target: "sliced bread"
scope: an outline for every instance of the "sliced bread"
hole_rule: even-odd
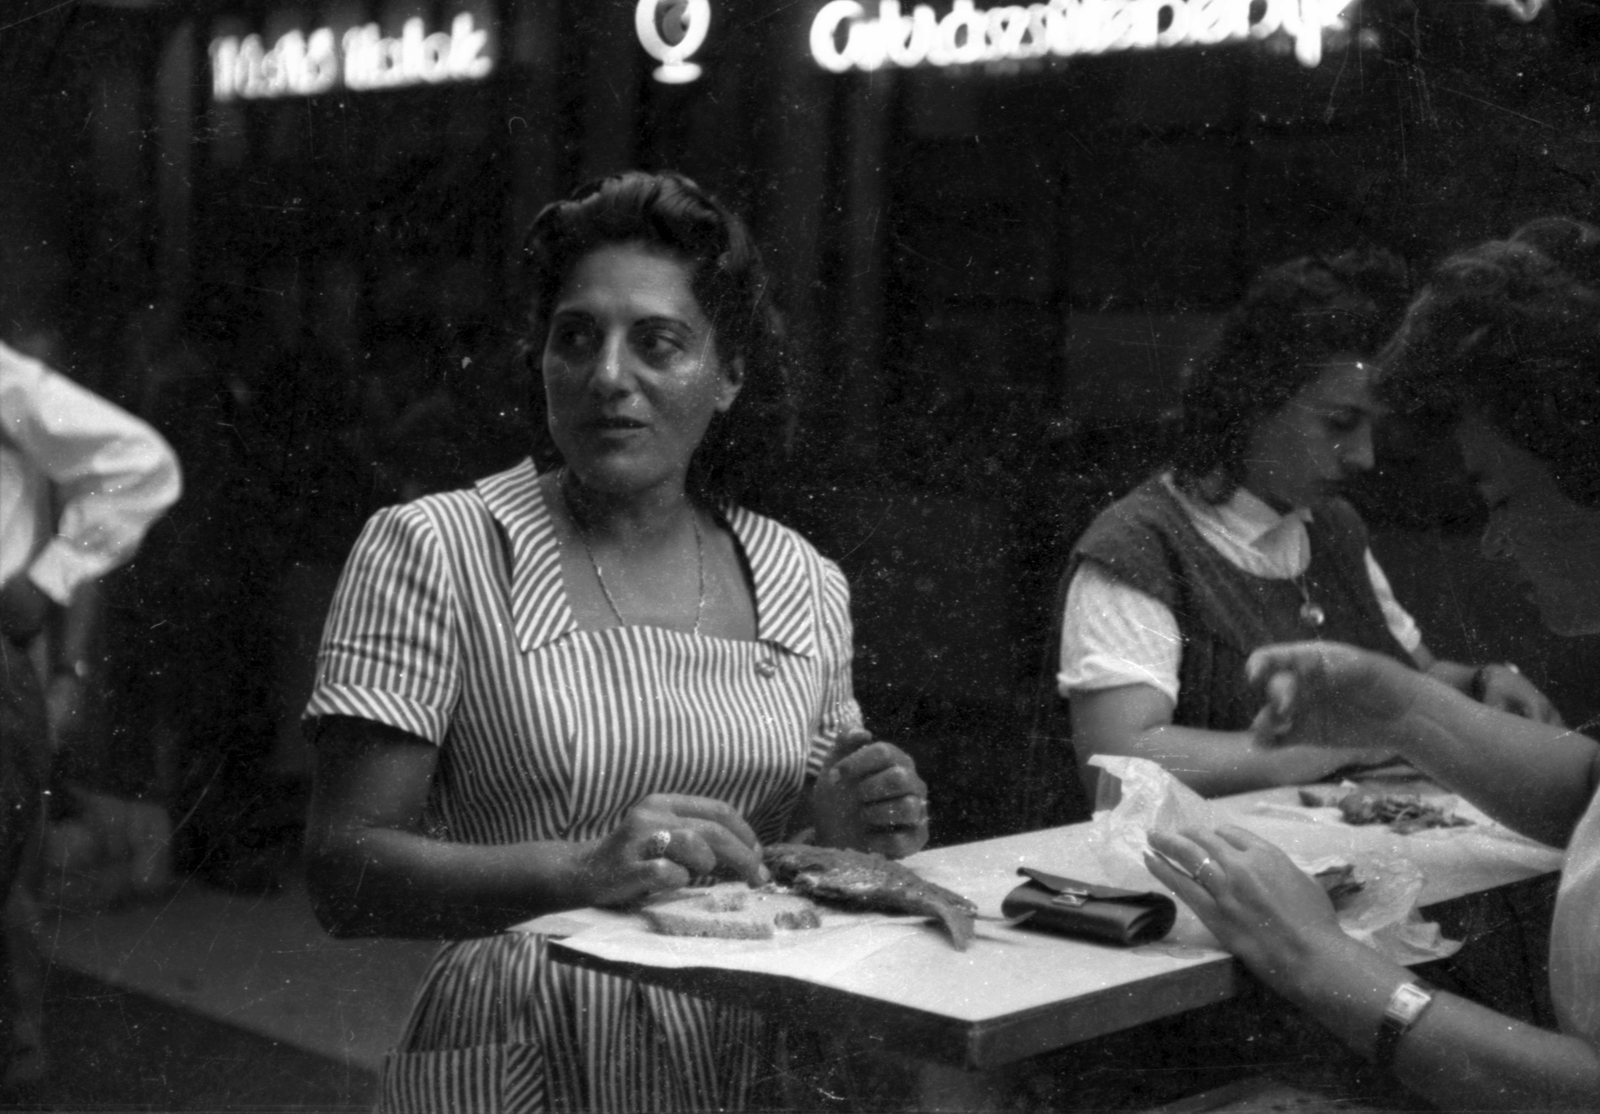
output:
[[[741,882],[731,882],[704,889],[680,891],[675,896],[650,903],[641,910],[654,931],[667,935],[709,937],[733,939],[771,939],[777,930],[815,929],[821,925],[817,908],[809,899],[792,894],[753,889]]]

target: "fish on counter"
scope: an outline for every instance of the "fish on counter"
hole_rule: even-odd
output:
[[[973,937],[977,907],[965,897],[925,880],[909,868],[879,854],[798,844],[773,844],[763,849],[763,859],[775,882],[819,902],[856,910],[934,917],[942,923],[957,950],[965,950]]]
[[[1398,834],[1405,835],[1423,829],[1471,826],[1470,820],[1456,816],[1450,806],[1453,798],[1442,801],[1425,799],[1419,794],[1363,788],[1349,783],[1331,790],[1299,789],[1300,802],[1309,807],[1338,807],[1346,823],[1353,825],[1383,824]]]

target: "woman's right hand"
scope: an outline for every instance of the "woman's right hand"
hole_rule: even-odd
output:
[[[1406,715],[1414,700],[1413,685],[1428,682],[1423,676],[1388,657],[1343,644],[1326,642],[1306,642],[1263,647],[1254,652],[1245,664],[1248,681],[1263,688],[1266,700],[1250,729],[1259,745],[1271,747],[1305,744],[1346,750],[1383,751],[1394,736],[1394,726]]]
[[[735,874],[754,885],[767,881],[758,838],[743,817],[728,804],[711,798],[676,794],[651,794],[632,806],[612,833],[583,847],[578,860],[579,888],[584,905],[624,905],[649,894],[685,886],[693,878],[717,872]]]

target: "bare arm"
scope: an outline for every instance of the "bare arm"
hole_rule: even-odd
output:
[[[1253,974],[1315,1017],[1348,1047],[1365,1055],[1373,1050],[1384,1008],[1395,988],[1413,978],[1407,970],[1342,933],[1325,893],[1272,844],[1240,828],[1225,827],[1215,832],[1154,833],[1150,843],[1165,859],[1150,854],[1145,861],[1153,873],[1184,900]],[[1440,994],[1398,1046],[1393,1067],[1401,1082],[1444,1108],[1458,1110],[1600,1110],[1600,1050],[1581,1038],[1549,1032],[1514,1020],[1450,994]],[[1178,863],[1188,874],[1176,872],[1168,861]]]
[[[329,717],[320,732],[317,774],[307,833],[307,880],[320,921],[334,935],[450,939],[494,934],[540,914],[590,905],[623,903],[650,892],[685,885],[691,876],[722,867],[753,880],[760,876],[759,853],[753,833],[729,806],[703,798],[665,795],[647,797],[630,810],[616,830],[601,839],[579,842],[548,840],[499,845],[470,844],[433,838],[422,831],[423,810],[437,763],[438,749],[423,739],[391,727],[350,717]],[[645,845],[658,830],[673,834],[664,857],[650,857]]]
[[[1393,1070],[1406,1087],[1448,1110],[1600,1110],[1600,1051],[1580,1037],[1555,1033],[1513,1019],[1455,995],[1441,992],[1397,1049]],[[1372,1048],[1383,1009],[1395,987],[1414,978],[1408,971],[1342,934],[1311,949],[1302,964],[1288,970],[1276,988],[1315,1016],[1350,1048],[1365,1053]]]
[[[1507,826],[1554,846],[1564,846],[1600,783],[1600,745],[1574,730],[1494,710],[1387,658],[1335,643],[1299,643],[1258,649],[1247,665],[1251,679],[1266,686],[1267,704],[1256,724],[1257,737],[1270,746],[1274,739],[1340,748],[1356,737],[1396,749],[1436,781],[1465,796]]]
[[[1314,781],[1355,762],[1382,759],[1379,754],[1354,754],[1309,746],[1257,747],[1249,731],[1225,732],[1172,725],[1173,701],[1153,686],[1138,684],[1088,691],[1076,691],[1070,696],[1074,747],[1092,801],[1097,770],[1086,761],[1094,754],[1126,755],[1154,760],[1202,796],[1220,796],[1282,785]]]
[[[1490,815],[1518,831],[1553,846],[1564,847],[1600,783],[1600,746],[1577,731],[1495,710],[1433,685],[1435,691],[1422,698],[1394,733],[1395,743],[1417,766],[1440,783],[1465,796]]]
[[[1457,691],[1492,708],[1559,726],[1564,722],[1559,712],[1542,691],[1513,666],[1507,663],[1491,663],[1475,666],[1438,658],[1422,643],[1411,655],[1420,670]]]

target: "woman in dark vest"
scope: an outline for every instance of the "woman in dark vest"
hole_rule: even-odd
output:
[[[1248,730],[1260,700],[1243,685],[1243,663],[1259,645],[1328,638],[1395,658],[1493,706],[1550,722],[1559,717],[1535,686],[1508,664],[1473,666],[1440,660],[1430,653],[1368,547],[1365,524],[1340,493],[1343,483],[1373,465],[1373,422],[1377,415],[1368,356],[1380,347],[1404,310],[1405,285],[1399,261],[1382,253],[1349,253],[1333,258],[1305,257],[1266,271],[1226,319],[1216,341],[1191,370],[1183,394],[1182,432],[1171,464],[1100,515],[1077,543],[1069,566],[1057,687],[1071,705],[1074,747],[1092,792],[1090,756],[1102,752],[1155,759],[1204,796],[1321,779],[1344,767],[1384,762],[1386,754],[1289,747],[1269,751],[1250,746]]]

